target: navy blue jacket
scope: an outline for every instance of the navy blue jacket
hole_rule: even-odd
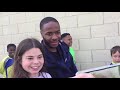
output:
[[[73,61],[73,59],[69,51],[69,47],[63,42],[60,42],[57,48],[58,53],[56,54],[58,55],[54,55],[53,52],[51,52],[47,49],[43,43],[42,41],[43,49],[44,47],[45,62],[46,67],[48,72],[52,77],[53,78],[66,78],[70,77],[75,76],[75,74],[77,71],[77,69]]]

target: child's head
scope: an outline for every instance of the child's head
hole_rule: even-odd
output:
[[[72,46],[72,38],[70,34],[68,33],[63,33],[61,36],[61,40],[65,42],[69,47]]]
[[[9,55],[9,57],[14,58],[14,56],[16,49],[16,45],[14,44],[8,44],[7,47],[7,51]]]
[[[20,42],[17,48],[15,55],[15,61],[14,66],[13,77],[16,78],[26,78],[39,76],[39,74],[38,76],[39,72],[45,72],[44,63],[44,59],[42,46],[38,40],[32,38],[28,38]]]
[[[120,61],[120,46],[115,46],[110,50],[112,59],[114,63],[119,63]]]

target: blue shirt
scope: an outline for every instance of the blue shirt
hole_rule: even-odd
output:
[[[75,75],[77,71],[77,69],[73,61],[73,59],[69,51],[69,47],[63,42],[60,42],[57,48],[57,52],[52,52],[48,50],[45,46],[43,42],[42,43],[42,44],[44,48],[45,52],[44,50],[45,63],[47,70],[47,71],[51,76],[53,78],[66,78],[75,76]]]

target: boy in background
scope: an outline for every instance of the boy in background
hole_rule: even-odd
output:
[[[7,50],[8,54],[4,59],[0,61],[0,75],[1,73],[3,77],[6,78],[6,72],[4,66],[5,68],[5,62],[10,59],[13,59],[14,57],[15,52],[16,48],[16,45],[14,44],[8,44],[7,46]],[[7,68],[9,69],[7,70],[8,72],[8,77],[11,77],[11,71],[12,67],[11,66]]]
[[[112,61],[111,66],[113,64],[120,63],[120,46],[115,46],[113,47],[112,47],[110,51],[112,59]]]
[[[61,40],[67,44],[69,48],[69,52],[70,52],[73,58],[74,64],[76,64],[75,57],[75,52],[73,48],[71,47],[72,45],[72,38],[70,34],[68,33],[63,33],[61,36]]]

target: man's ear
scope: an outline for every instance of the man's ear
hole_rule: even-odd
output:
[[[43,33],[44,32],[40,31],[42,37],[43,37]]]
[[[40,31],[41,36],[42,35],[42,31]]]

